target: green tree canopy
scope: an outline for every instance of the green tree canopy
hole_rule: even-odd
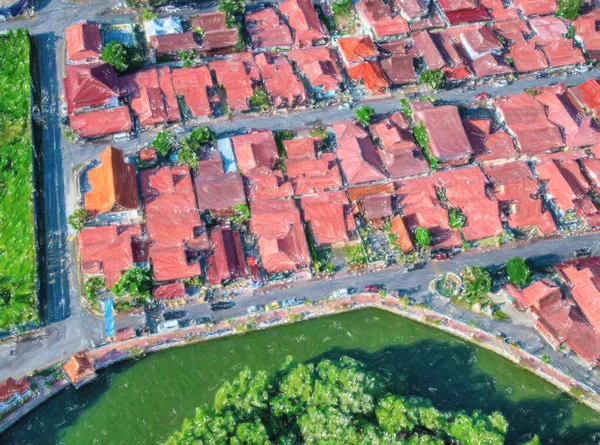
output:
[[[493,280],[490,273],[485,268],[478,266],[466,266],[461,273],[463,281],[463,293],[466,298],[477,298],[490,292]]]
[[[153,146],[163,157],[167,157],[173,149],[175,145],[176,140],[174,135],[169,131],[160,131],[156,136],[153,142]]]
[[[68,223],[74,230],[78,232],[82,230],[84,226],[85,219],[87,218],[87,213],[85,209],[77,208],[68,218]]]
[[[250,219],[251,215],[251,213],[249,207],[246,203],[241,203],[236,205],[234,209],[235,213],[231,218],[232,221],[240,223],[244,222]]]
[[[431,233],[427,228],[423,227],[418,227],[415,232],[415,239],[417,243],[420,247],[424,249],[428,247],[431,243],[432,238]]]
[[[113,285],[111,290],[116,297],[125,296],[137,297],[148,301],[151,297],[151,290],[154,283],[152,271],[148,269],[136,266],[132,266],[122,275],[117,283]]]
[[[564,18],[570,20],[575,20],[581,15],[581,11],[583,4],[583,0],[557,0],[558,6],[558,10],[556,11],[556,15]]]
[[[189,139],[194,142],[199,149],[203,145],[212,144],[216,142],[216,135],[213,130],[211,130],[209,126],[204,125],[197,127],[190,132]]]
[[[227,20],[230,25],[234,22],[245,13],[245,0],[221,0],[219,4],[219,11],[224,12],[227,16]]]
[[[111,41],[102,49],[101,54],[103,60],[115,68],[118,72],[125,72],[140,68],[144,63],[144,59],[139,48],[135,47],[127,46],[120,42],[116,41]]]
[[[443,85],[444,73],[440,70],[425,70],[420,74],[419,79],[419,84],[425,84],[436,90],[440,89]]]
[[[521,257],[513,257],[506,262],[506,269],[509,280],[514,284],[518,286],[523,286],[529,284],[532,276],[531,271],[528,266],[526,260]]]
[[[428,399],[407,395],[394,395],[390,393],[382,376],[368,371],[364,364],[346,357],[336,360],[323,360],[317,364],[298,364],[288,358],[279,371],[270,377],[264,372],[253,373],[246,367],[233,382],[227,382],[217,391],[213,408],[198,408],[194,417],[184,421],[182,428],[167,441],[167,445],[186,444],[325,444],[338,445],[387,444],[443,444],[447,443],[471,445],[482,444],[491,445],[502,444],[508,428],[507,422],[499,411],[488,415],[477,411],[472,415],[440,411]]]
[[[270,99],[268,94],[264,87],[259,87],[254,90],[253,94],[250,99],[250,103],[252,107],[256,109],[261,113],[269,111],[270,106]]]
[[[374,109],[368,106],[362,106],[355,111],[355,115],[356,117],[365,127],[369,125],[373,118],[375,114],[375,113]]]
[[[197,168],[199,159],[197,152],[197,143],[189,137],[187,138],[181,139],[178,150],[177,155],[179,163],[189,166],[191,168]]]

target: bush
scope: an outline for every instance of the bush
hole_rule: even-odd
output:
[[[363,106],[355,111],[355,115],[356,117],[363,126],[367,127],[371,122],[375,114],[375,112],[372,107],[367,106]]]
[[[191,168],[197,168],[199,159],[198,155],[196,151],[196,145],[194,141],[189,138],[185,138],[180,141],[179,151],[178,149],[177,156],[178,162]]]
[[[202,39],[204,36],[205,32],[203,28],[201,27],[195,27],[193,31],[195,36],[199,39]]]
[[[413,133],[418,146],[420,147],[429,164],[431,169],[438,169],[438,161],[432,154],[429,147],[429,141],[425,126],[423,122],[419,122],[418,124],[413,127]]]
[[[426,228],[422,227],[418,227],[415,232],[415,239],[417,243],[422,249],[426,249],[431,243],[432,239],[431,232]]]
[[[558,5],[558,9],[556,12],[556,16],[562,17],[568,20],[576,20],[581,15],[581,11],[583,4],[583,0],[557,0]]]
[[[254,90],[253,94],[250,99],[250,103],[252,107],[256,109],[262,113],[267,112],[270,108],[270,98],[265,88],[259,87]]]
[[[409,102],[407,98],[401,98],[400,101],[401,109],[402,113],[406,115],[411,120],[413,116],[413,112]]]
[[[216,142],[216,135],[206,124],[201,126],[197,127],[190,132],[189,138],[194,144],[195,142],[197,149],[204,145],[213,144]]]
[[[138,69],[142,67],[144,63],[144,60],[140,48],[127,46],[120,42],[116,41],[111,41],[102,49],[101,54],[103,60],[115,68],[118,72],[123,73],[132,70]]]
[[[528,285],[531,280],[532,276],[531,271],[528,266],[525,259],[518,257],[513,257],[506,262],[506,269],[509,280],[514,284],[518,286],[523,286]]]
[[[443,84],[444,75],[441,70],[426,70],[421,73],[419,80],[419,84],[425,84],[436,90],[442,88]]]
[[[179,54],[179,58],[182,62],[183,67],[188,68],[195,66],[199,61],[199,58],[197,52],[193,50],[189,51],[180,51]]]
[[[84,226],[84,222],[87,217],[87,213],[85,209],[79,208],[74,211],[68,218],[68,223],[74,230],[78,232],[82,230]]]
[[[451,208],[448,210],[449,218],[449,227],[453,229],[458,229],[464,227],[466,222],[466,218],[464,214],[459,209]]]
[[[153,20],[157,18],[157,16],[155,12],[152,9],[148,8],[144,8],[142,12],[142,19],[144,22]]]
[[[257,372],[244,369],[234,381],[224,383],[217,391],[212,409],[205,407],[197,408],[194,417],[185,420],[180,431],[175,432],[167,441],[166,445],[177,445],[197,443],[242,444],[473,444],[502,445],[509,425],[500,412],[485,415],[478,410],[471,415],[462,412],[444,412],[435,407],[430,400],[409,394],[399,395],[395,393],[392,381],[386,376],[369,371],[365,364],[344,356],[338,359],[305,364],[295,363],[289,356],[279,370],[270,375],[263,371]]]
[[[230,25],[236,21],[240,17],[244,15],[245,11],[245,0],[221,0],[218,7],[219,11],[224,12],[227,17],[227,21]]]
[[[240,203],[234,207],[235,213],[230,219],[234,222],[241,223],[246,221],[250,219],[251,215],[250,210],[248,205],[244,203]]]
[[[463,295],[467,298],[478,298],[490,292],[492,285],[492,278],[490,273],[485,268],[478,266],[466,266],[461,273],[463,281]]]
[[[160,131],[156,136],[152,144],[155,149],[164,157],[168,156],[175,146],[176,140],[175,136],[169,131]]]
[[[114,295],[118,297],[125,296],[137,297],[149,301],[151,298],[151,291],[154,284],[153,276],[151,270],[136,266],[132,266],[122,275],[117,283],[111,289]]]

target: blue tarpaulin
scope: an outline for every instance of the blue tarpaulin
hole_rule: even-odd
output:
[[[109,298],[103,301],[104,305],[105,332],[105,336],[111,336],[115,335],[114,313],[113,312],[113,298]]]

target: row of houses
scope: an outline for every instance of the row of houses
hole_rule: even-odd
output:
[[[540,333],[556,348],[566,346],[594,368],[600,364],[600,312],[598,304],[600,300],[600,289],[598,285],[600,278],[600,258],[593,257],[574,260],[556,266],[557,280],[547,278],[539,280],[522,289],[510,284],[504,288],[517,309],[528,312],[533,318]]]
[[[448,81],[462,81],[577,66],[586,62],[586,55],[595,60],[600,38],[595,25],[599,12],[593,9],[571,24],[550,14],[555,10],[554,6],[541,11],[535,8],[519,6],[522,12],[496,4],[440,2],[439,9],[396,2],[394,8],[408,13],[384,11],[390,8],[380,0],[359,1],[355,7],[369,24],[360,29],[382,30],[358,35],[330,38],[310,0],[287,0],[276,7],[268,7],[248,12],[245,21],[254,51],[243,51],[225,55],[236,50],[239,29],[227,27],[225,14],[218,12],[194,15],[185,26],[175,17],[146,21],[144,27],[148,46],[159,57],[193,51],[209,56],[189,68],[153,66],[122,76],[101,59],[102,38],[100,25],[86,22],[76,24],[67,29],[67,62],[65,77],[65,98],[70,126],[76,135],[83,138],[92,138],[115,134],[127,134],[140,127],[145,128],[192,119],[253,111],[252,98],[258,88],[265,88],[273,108],[308,106],[315,100],[334,100],[350,86],[346,79],[359,88],[357,94],[382,94],[393,88],[416,83],[422,70],[440,70]],[[450,16],[436,20],[426,20],[433,11],[446,11]],[[401,35],[391,40],[384,30]],[[390,20],[407,24],[402,26],[390,24]],[[432,26],[413,25],[424,21]],[[572,27],[575,41],[569,36]]]

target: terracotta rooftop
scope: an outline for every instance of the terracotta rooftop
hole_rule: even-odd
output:
[[[453,42],[450,35],[444,30],[434,32],[424,31],[412,32],[412,37],[418,50],[423,57],[428,69],[433,70],[440,69],[448,80],[455,80],[469,78],[472,74],[464,63]]]
[[[102,43],[99,24],[85,21],[65,28],[65,36],[67,59],[71,61],[85,61],[90,59],[97,60],[101,57],[100,52],[102,47]]]
[[[392,196],[394,195],[395,187],[394,183],[385,183],[383,184],[362,185],[348,188],[348,195],[352,201],[360,205],[370,223],[377,228],[381,228],[384,219],[389,218],[393,215],[393,206]]]
[[[152,293],[153,299],[158,300],[165,300],[183,298],[187,296],[185,286],[183,282],[178,282],[176,283],[166,284],[153,288]]]
[[[94,367],[86,353],[81,352],[71,357],[63,367],[64,372],[72,383],[76,384],[94,375],[95,373]]]
[[[177,68],[172,70],[171,74],[174,91],[177,96],[183,96],[185,104],[190,111],[191,117],[210,116],[212,113],[208,93],[213,87],[210,71],[207,66],[204,65],[192,68]]]
[[[558,8],[555,0],[514,0],[513,4],[522,12],[524,16],[540,16],[544,15],[553,14]]]
[[[130,209],[138,209],[138,193],[135,169],[134,165],[126,162],[122,151],[110,146],[100,154],[100,165],[89,170],[87,174],[87,180],[91,188],[84,196],[85,210],[93,214]]]
[[[316,245],[343,243],[350,240],[349,232],[353,232],[356,228],[354,217],[351,212],[351,207],[345,192],[341,191],[337,192],[321,193],[317,195],[304,197],[300,200],[304,215],[304,220],[308,223]]]
[[[279,54],[265,53],[261,53],[256,55],[255,59],[267,90],[271,99],[271,103],[276,107],[290,107],[304,104],[307,99],[305,90],[302,83],[293,71],[292,66],[285,56]]]
[[[313,4],[311,0],[288,0],[280,2],[278,6],[281,13],[286,17],[294,38],[294,46],[301,47],[310,46],[323,40],[328,36],[327,30],[320,21]]]
[[[520,289],[511,283],[507,284],[505,290],[513,297],[515,305],[521,310],[531,310],[538,313],[546,307],[560,303],[562,296],[560,287],[555,284],[551,281],[547,279],[543,279],[535,282],[522,289]]]
[[[597,329],[600,329],[600,259],[597,257],[580,259],[557,266],[557,270],[566,283],[569,287],[570,293],[587,319],[589,323]]]
[[[197,172],[194,178],[198,207],[200,211],[209,210],[213,216],[220,217],[224,217],[232,215],[236,206],[240,204],[244,204],[246,200],[242,178],[238,172],[233,172],[225,173],[223,169],[223,164],[219,152],[215,152],[207,159],[199,161]]]
[[[239,35],[237,27],[227,28],[226,21],[226,13],[218,11],[216,12],[203,13],[190,17],[192,30],[199,27],[203,29],[204,33],[201,43],[200,51],[212,53],[219,53],[225,51],[233,50],[238,41]]]
[[[142,232],[140,225],[121,226],[109,225],[110,226],[86,227],[79,233],[78,242],[81,260],[82,273],[86,275],[104,275],[107,287],[112,287],[119,279],[122,273],[133,265],[136,261],[137,251],[141,242]]]
[[[66,76],[64,80],[65,94],[65,98],[68,114],[71,115],[80,110],[88,108],[101,107],[115,101],[120,97],[119,86],[115,70],[109,65],[105,63],[93,63],[95,64],[79,65],[66,65]]]
[[[248,173],[249,171],[258,167],[265,167],[272,170],[279,157],[277,146],[272,132],[268,130],[256,130],[250,133],[231,137],[231,141],[233,146],[237,163],[238,169],[244,174]]]
[[[537,35],[532,37],[531,41],[541,47],[552,67],[567,66],[586,62],[580,48],[574,46],[572,39],[565,37],[568,32],[568,28],[565,22],[556,17],[550,16],[545,17],[536,17],[529,20],[530,26]]]
[[[228,227],[219,226],[212,229],[209,236],[213,250],[211,254],[207,257],[207,281],[214,285],[219,284],[225,280],[240,278],[246,278],[248,275],[245,264],[243,248],[239,232],[233,230]]]
[[[374,61],[378,58],[380,54],[371,37],[367,36],[361,36],[359,37],[343,37],[338,39],[337,43],[339,47],[342,60],[347,67],[367,61]]]
[[[368,92],[375,94],[384,92],[390,85],[382,68],[381,64],[377,61],[366,61],[347,68],[348,76],[353,80],[362,83]]]
[[[248,198],[251,200],[270,200],[288,198],[294,194],[292,183],[286,181],[284,174],[281,170],[273,170],[263,166],[252,169],[245,174],[245,176],[248,187],[247,188]]]
[[[181,52],[191,51],[200,49],[200,45],[196,42],[193,31],[170,34],[151,35],[150,42],[152,48],[158,56],[165,55],[177,55]]]
[[[130,111],[127,106],[121,106],[119,107],[95,110],[73,115],[69,117],[69,124],[73,132],[78,136],[82,138],[96,138],[112,134],[121,133],[130,133],[132,130],[132,121]]]
[[[254,87],[261,79],[253,57],[251,53],[244,52],[233,55],[228,59],[222,60],[214,60],[209,63],[210,68],[215,72],[217,84],[224,86],[228,107],[232,112],[249,111],[249,100],[253,94]]]
[[[250,222],[250,229],[258,238],[257,242],[263,266],[267,273],[273,273],[291,271],[310,265],[310,257],[302,223],[298,209],[293,200],[277,200],[275,201],[256,201],[251,205],[252,215]]]
[[[576,86],[570,87],[570,90],[581,105],[592,112],[596,117],[600,117],[600,83],[595,79],[591,78]]]
[[[477,0],[438,0],[439,5],[447,19],[452,24],[468,22],[486,21],[490,19],[487,9]]]
[[[343,77],[338,67],[335,56],[330,48],[325,46],[307,48],[292,50],[287,53],[287,58],[298,66],[298,71],[306,77],[312,88],[321,88],[324,92],[333,91],[338,91],[343,80]]]
[[[380,63],[387,77],[393,85],[403,85],[416,82],[417,78],[414,65],[415,60],[419,55],[412,40],[407,39],[405,40],[394,40],[388,43],[384,43],[380,44],[380,48],[385,52],[391,55],[381,60]]]
[[[492,132],[492,120],[483,118],[470,118],[463,121],[463,125],[474,153],[474,157],[477,162],[483,162],[514,158],[518,155],[513,139],[507,132],[501,129],[497,129]]]
[[[375,39],[380,39],[391,36],[398,36],[409,32],[409,26],[406,20],[399,15],[393,13],[389,5],[382,0],[359,0],[356,4],[356,8],[359,13],[368,24],[372,31]]]
[[[425,17],[429,14],[429,10],[424,0],[392,0],[392,6],[393,10],[398,11],[407,21],[412,22],[421,19]]]
[[[333,128],[336,135],[337,143],[336,153],[341,165],[343,171],[349,184],[356,184],[370,182],[385,179],[384,167],[369,134],[355,123],[348,121],[334,123]]]
[[[519,19],[515,19],[507,22],[495,23],[494,28],[509,44],[507,56],[511,58],[515,66],[517,71],[521,73],[542,70],[548,68],[548,63],[544,53],[529,37],[532,33],[527,22]]]
[[[292,35],[286,23],[282,21],[276,11],[271,6],[251,13],[247,13],[245,17],[247,31],[251,38],[254,48],[259,49],[263,49],[279,47],[291,47],[293,43]]]
[[[485,166],[485,172],[492,182],[500,213],[512,229],[520,230],[525,232],[532,228],[536,229],[543,234],[553,233],[556,229],[551,213],[542,207],[542,201],[539,195],[538,183],[527,164],[521,161],[517,161],[496,166]]]
[[[417,146],[414,141],[409,120],[401,112],[396,112],[390,116],[370,125],[370,132],[382,148],[380,152],[380,156],[389,175],[393,178],[399,178],[423,174],[429,172],[429,166],[421,151]]]
[[[541,154],[560,147],[564,145],[563,139],[559,128],[547,119],[544,106],[527,93],[521,93],[515,95],[507,96],[495,99],[495,104],[501,113],[505,121],[508,128],[516,138],[522,152],[529,155]]]
[[[571,23],[576,28],[576,33],[581,39],[585,50],[592,59],[598,59],[600,56],[600,30],[597,24],[600,20],[600,9],[596,9],[589,13],[583,15]]]
[[[391,225],[389,232],[394,236],[394,242],[399,246],[403,253],[409,253],[413,251],[415,247],[411,236],[407,226],[404,220],[401,215],[396,215],[390,219]]]
[[[10,377],[0,383],[0,404],[8,400],[15,395],[21,395],[31,388],[26,376],[17,381]]]

